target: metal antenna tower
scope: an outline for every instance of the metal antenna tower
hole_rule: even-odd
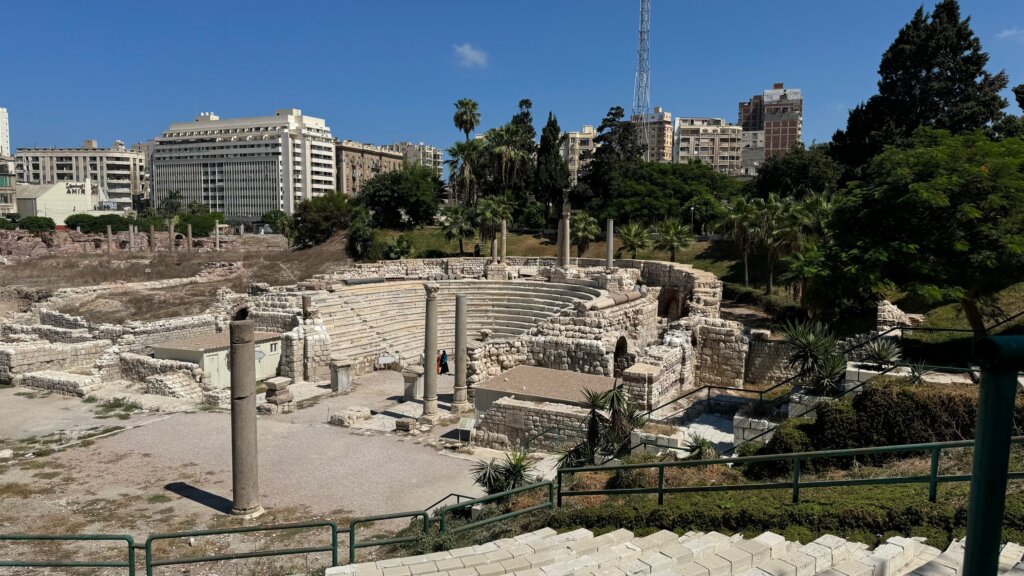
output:
[[[641,0],[639,35],[632,113],[634,118],[638,118],[638,128],[645,161],[651,161],[651,140],[648,128],[650,109],[650,80],[649,57],[650,5],[650,0]]]

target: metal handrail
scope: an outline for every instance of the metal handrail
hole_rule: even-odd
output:
[[[328,552],[332,555],[331,566],[338,566],[338,537],[339,529],[334,521],[322,521],[321,522],[299,523],[224,529],[155,534],[148,537],[145,543],[145,564],[147,576],[153,576],[153,567],[250,558]],[[267,550],[255,552],[231,553],[215,555],[157,560],[153,559],[153,543],[157,541],[191,537],[198,537],[242,533],[274,531],[293,529],[323,528],[330,527],[331,541],[330,546],[291,548],[276,550]]]
[[[546,482],[536,483],[474,499],[442,508],[439,513],[440,521],[440,531],[442,535],[461,532],[479,527],[503,520],[512,518],[541,509],[554,508],[555,504],[555,485],[551,480]],[[453,511],[506,498],[513,495],[544,487],[548,487],[548,501],[542,503],[489,518],[480,521],[449,529],[447,522],[448,514]]]
[[[429,530],[430,524],[429,514],[424,510],[420,510],[372,516],[354,519],[349,524],[349,563],[356,563],[356,550],[360,548],[412,542],[416,540],[418,536],[410,536],[368,540],[361,542],[357,542],[356,535],[356,526],[362,524],[385,520],[404,518],[422,518],[422,534],[426,534]]]
[[[125,542],[127,550],[126,561],[81,561],[59,560],[37,561],[0,560],[0,567],[39,568],[68,567],[81,568],[127,568],[129,576],[135,576],[135,544],[131,535],[121,534],[42,535],[35,534],[15,535],[0,535],[0,541],[29,542],[52,541],[102,541]]]
[[[429,512],[440,504],[452,497],[456,497],[456,503],[461,502],[461,498],[470,499],[475,497],[471,496],[455,493],[449,493],[449,494],[436,501],[423,509]]]
[[[798,503],[801,488],[887,484],[929,483],[929,502],[936,502],[938,483],[970,481],[971,475],[938,475],[941,450],[974,446],[975,440],[963,441],[939,442],[794,453],[700,460],[628,464],[612,466],[593,466],[561,469],[557,470],[558,496],[558,506],[562,506],[563,498],[569,496],[615,495],[638,494],[657,494],[659,505],[664,503],[664,495],[669,493],[760,490],[790,488],[792,492],[792,502]],[[804,461],[820,458],[855,457],[859,455],[915,452],[926,451],[931,453],[930,473],[926,476],[885,477],[842,480],[823,480],[801,481],[801,465]],[[793,467],[791,481],[750,484],[664,487],[665,470],[669,468],[695,467],[724,464],[728,465],[761,462],[790,461]],[[637,488],[578,490],[563,490],[563,475],[593,472],[613,472],[638,469],[658,469],[658,486],[654,488]],[[1024,479],[1024,472],[1011,472],[1009,479]],[[1024,443],[1024,435],[1011,438],[1011,443],[1017,444]]]

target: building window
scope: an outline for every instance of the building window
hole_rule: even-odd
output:
[[[270,352],[272,353],[277,352],[278,348],[278,343],[271,343],[270,346]]]

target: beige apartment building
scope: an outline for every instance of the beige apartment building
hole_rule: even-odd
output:
[[[739,175],[741,167],[742,135],[742,127],[730,124],[722,118],[682,117],[676,119],[673,152],[673,163],[687,163],[697,160],[712,167],[719,172],[730,175]]]
[[[347,195],[358,194],[365,182],[378,174],[400,170],[404,164],[406,157],[404,153],[381,146],[361,143],[349,140],[335,142],[335,154],[337,162],[336,170],[337,176],[337,190]]]
[[[673,131],[672,114],[659,107],[655,107],[653,112],[644,117],[632,116],[631,121],[641,125],[641,130],[645,130],[647,134],[646,140],[649,144],[649,149],[645,155],[645,160],[652,162],[668,163],[673,161]],[[641,132],[641,143],[645,142]]]
[[[597,133],[593,125],[585,125],[580,132],[567,132],[563,134],[564,138],[560,150],[561,157],[565,160],[568,166],[570,175],[570,185],[575,186],[582,170],[590,161],[598,146],[595,140]]]
[[[252,222],[259,220],[268,211],[278,209],[290,214],[299,202],[328,193],[336,187],[334,139],[324,119],[304,115],[299,109],[281,109],[272,116],[223,119],[209,112],[201,114],[192,121],[173,124],[152,142],[152,200],[155,207],[172,192],[179,192],[183,203],[201,202],[214,211],[222,211],[228,219]]]
[[[0,155],[0,215],[16,212],[15,203],[15,194],[17,178],[15,168],[15,162],[13,158]]]
[[[760,143],[760,151],[755,151],[755,146],[749,146],[748,160],[745,164],[745,170],[753,170],[756,174],[755,157],[763,155],[762,159],[786,152],[794,146],[802,142],[803,100],[800,88],[786,88],[783,83],[774,83],[772,89],[764,90],[761,94],[752,96],[748,101],[740,102],[738,106],[738,122],[745,132],[761,132],[759,136],[750,138],[750,143],[756,138]]]
[[[100,148],[95,140],[86,140],[81,148],[19,148],[15,155],[17,176],[20,182],[42,185],[53,184],[60,182],[91,182],[91,199],[94,204],[110,203],[122,208],[130,208],[133,195],[145,195],[147,188],[146,153],[138,147],[127,148],[122,141],[115,141],[110,148]]]
[[[387,150],[402,153],[406,163],[410,165],[419,165],[428,167],[434,170],[439,178],[442,178],[443,170],[443,152],[441,149],[421,143],[418,144],[410,142],[401,142],[381,147]]]

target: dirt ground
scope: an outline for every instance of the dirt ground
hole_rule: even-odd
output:
[[[238,292],[245,292],[251,282],[264,282],[274,285],[291,284],[348,262],[344,237],[337,237],[322,245],[310,249],[297,251],[284,248],[281,237],[251,235],[241,239],[245,249],[221,252],[140,254],[107,256],[102,254],[45,257],[18,261],[0,268],[0,315],[24,310],[33,302],[47,297],[56,289],[114,282],[138,282],[195,276],[210,262],[240,262],[244,270],[241,274],[180,289],[161,291],[111,291],[99,298],[66,311],[104,322],[119,322],[127,319],[148,320],[199,313],[212,303],[218,289],[225,287]]]

